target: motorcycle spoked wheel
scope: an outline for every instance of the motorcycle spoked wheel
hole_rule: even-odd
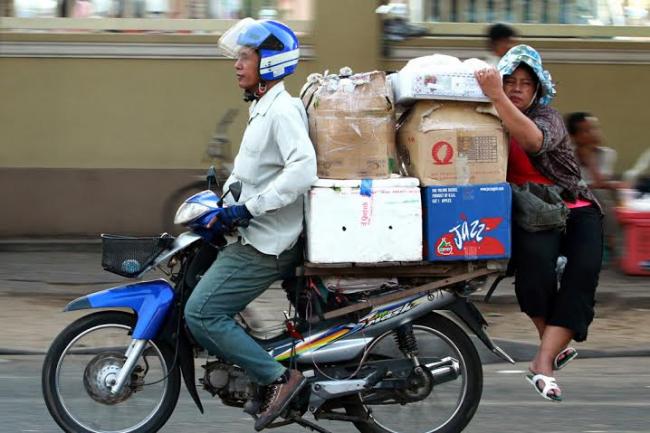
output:
[[[131,333],[135,324],[135,315],[122,312],[104,311],[85,316],[70,324],[54,340],[45,358],[42,373],[42,390],[48,410],[59,426],[67,433],[96,433],[100,432],[141,433],[158,431],[170,417],[178,400],[180,388],[180,372],[178,366],[172,369],[173,351],[165,345],[155,341],[149,341],[132,375],[118,395],[112,395],[105,385],[123,364],[125,351],[131,341]]]
[[[418,345],[420,359],[439,359],[450,356],[458,361],[460,375],[455,379],[426,389],[427,395],[419,401],[402,404],[366,404],[363,397],[371,395],[367,392],[359,394],[357,402],[346,405],[345,409],[348,415],[359,417],[369,422],[354,422],[355,427],[362,433],[454,433],[462,431],[470,421],[477,410],[482,393],[483,376],[482,367],[478,353],[472,342],[463,330],[452,321],[438,314],[430,314],[414,324],[414,332]],[[383,341],[377,341],[369,353],[368,360],[377,359],[404,358],[394,339],[394,334],[390,333],[381,337]]]

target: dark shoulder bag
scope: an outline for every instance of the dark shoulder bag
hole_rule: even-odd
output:
[[[544,185],[528,182],[521,186],[511,184],[513,195],[513,218],[517,224],[525,230],[531,232],[556,229],[563,230],[566,226],[566,222],[569,212],[569,210],[561,196],[562,189],[558,186],[554,185]]]

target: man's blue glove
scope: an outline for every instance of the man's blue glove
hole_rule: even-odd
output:
[[[231,230],[238,226],[244,227],[248,226],[249,220],[253,218],[253,217],[248,210],[245,205],[234,205],[232,206],[223,208],[221,212],[217,214],[213,222],[209,224],[210,227],[215,226],[221,226],[229,230]]]
[[[232,206],[226,207],[219,209],[219,213],[214,216],[207,226],[210,229],[215,233],[225,233],[233,231],[237,226],[244,227],[248,227],[248,221],[253,217],[244,204],[240,204]]]

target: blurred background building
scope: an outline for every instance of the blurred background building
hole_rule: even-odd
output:
[[[3,10],[3,16],[12,16],[25,18],[44,17],[88,17],[101,18],[120,17],[151,18],[236,19],[242,17],[250,16],[291,20],[305,20],[310,18],[312,0],[57,0],[2,0]],[[90,3],[90,8],[85,8],[83,16],[79,16],[79,3]]]
[[[101,232],[149,234],[168,228],[175,212],[169,198],[196,182],[219,153],[229,160],[236,152],[246,120],[247,107],[234,80],[232,61],[216,52],[218,35],[244,15],[285,20],[300,34],[302,59],[297,72],[286,81],[290,92],[296,96],[310,73],[350,66],[356,71],[400,69],[411,58],[436,53],[485,58],[489,54],[484,34],[490,22],[510,22],[522,41],[538,48],[559,89],[553,105],[563,113],[582,111],[597,113],[606,143],[618,153],[614,176],[621,176],[648,147],[647,106],[650,96],[650,1],[578,0],[414,0],[393,2],[411,27],[394,27],[406,33],[398,38],[386,38],[377,8],[388,2],[373,0],[0,0],[0,95],[0,161],[1,237],[42,236],[93,236]]]
[[[566,1],[554,0],[503,0],[481,1],[412,0],[409,2],[411,13],[411,19],[415,21],[462,22],[501,22],[524,23],[562,24],[617,25],[648,25],[648,12],[649,2],[644,0],[570,0]]]
[[[417,22],[425,21],[444,22],[494,22],[562,24],[617,25],[648,25],[650,2],[646,0],[453,0],[404,0],[400,2],[408,5],[411,20]],[[87,2],[91,4],[89,16],[100,17],[213,18],[220,19],[232,19],[246,16],[271,17],[288,20],[302,20],[311,18],[312,0],[32,0],[2,0],[3,16],[30,17],[42,17],[73,16],[76,3]]]

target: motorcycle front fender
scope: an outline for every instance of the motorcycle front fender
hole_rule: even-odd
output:
[[[71,302],[63,310],[70,311],[99,308],[131,308],[137,315],[137,322],[132,335],[133,339],[155,339],[166,317],[174,299],[175,294],[173,289],[168,282],[162,279],[158,279],[111,288],[80,297]]]

